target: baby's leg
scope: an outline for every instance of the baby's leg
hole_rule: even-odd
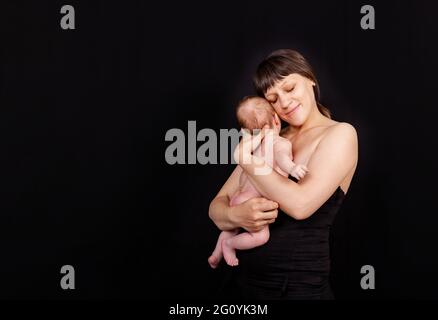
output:
[[[244,188],[245,191],[240,192],[236,194],[231,198],[230,202],[230,206],[235,206],[240,204],[250,199],[261,196],[260,195],[260,194],[253,186],[248,184]]]
[[[262,245],[266,243],[269,239],[269,227],[267,226],[261,230],[257,232],[250,233],[246,232],[241,233],[230,238],[224,239],[222,243],[222,250],[224,258],[229,266],[234,266],[238,265],[238,260],[236,256],[236,249],[241,250],[245,250],[254,248]]]
[[[234,236],[238,233],[238,229],[231,231],[222,231],[219,236],[216,246],[213,252],[209,258],[208,257],[208,261],[210,265],[213,269],[217,267],[223,256],[222,249],[222,242],[227,239],[228,239]]]
[[[223,250],[222,246],[225,241],[237,235],[238,229],[232,231],[222,231],[217,242],[216,247],[212,254],[208,259],[209,264],[212,268],[216,268],[223,256]],[[242,188],[242,191],[235,194],[230,200],[230,206],[235,206],[255,197],[259,197],[261,195],[247,179]],[[234,258],[235,256],[235,251],[233,248],[234,252]],[[269,239],[269,233],[268,236]]]

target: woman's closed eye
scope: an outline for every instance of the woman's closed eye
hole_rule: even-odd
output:
[[[274,98],[271,98],[267,99],[268,102],[272,104],[275,104],[276,103],[278,99],[277,98],[273,99]]]

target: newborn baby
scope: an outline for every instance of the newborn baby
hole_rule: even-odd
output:
[[[304,177],[307,172],[306,166],[293,163],[292,149],[292,145],[290,141],[280,136],[281,125],[278,116],[268,101],[260,97],[247,97],[240,102],[237,108],[236,113],[239,124],[243,129],[247,129],[251,131],[264,128],[267,124],[273,131],[273,157],[266,157],[267,164],[277,172],[287,178],[290,174],[298,180]],[[265,244],[269,238],[269,227],[267,226],[257,232],[243,232],[238,234],[239,229],[228,231],[222,231],[218,239],[215,249],[208,260],[211,267],[216,268],[223,256],[228,265],[233,266],[238,266],[238,261],[235,250],[237,249],[242,250],[250,249]],[[256,189],[250,181],[246,173],[242,172],[239,179],[239,190],[230,198],[230,206],[236,206],[252,198],[262,196]],[[266,139],[263,139],[260,145],[253,153],[258,156],[263,156],[266,149]]]

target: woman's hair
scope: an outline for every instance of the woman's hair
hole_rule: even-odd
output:
[[[329,109],[323,106],[319,101],[320,94],[319,85],[312,68],[306,59],[297,51],[290,49],[281,49],[273,52],[258,65],[253,81],[256,91],[259,96],[263,97],[267,90],[271,87],[278,81],[291,74],[296,73],[311,80],[315,83],[314,90],[315,98],[319,111],[328,118],[332,118]]]

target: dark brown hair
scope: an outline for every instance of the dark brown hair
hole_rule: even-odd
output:
[[[328,118],[332,118],[329,109],[323,106],[319,101],[320,94],[319,85],[312,68],[306,59],[297,51],[290,49],[281,49],[273,52],[258,65],[253,81],[256,91],[259,96],[263,97],[267,90],[271,87],[278,81],[291,74],[296,73],[309,79],[315,83],[314,90],[315,98],[319,111]]]

